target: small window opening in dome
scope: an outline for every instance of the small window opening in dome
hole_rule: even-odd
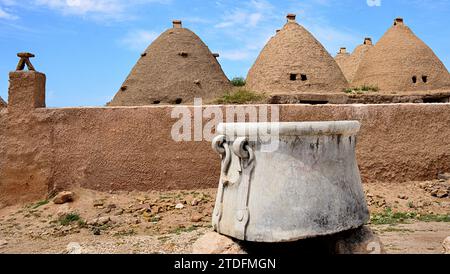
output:
[[[422,81],[425,83],[429,82],[428,81],[428,76],[422,76]]]
[[[292,73],[290,75],[290,80],[292,81],[296,81],[297,80],[297,76],[299,75]]]
[[[303,74],[301,74],[301,80],[303,81],[307,81],[308,80],[307,75]]]
[[[414,76],[413,75],[412,80],[414,84],[417,83],[417,78],[418,77]]]
[[[186,52],[180,52],[179,55],[185,58],[188,57],[188,53]]]
[[[180,104],[181,104],[183,100],[180,98],[179,98],[175,100],[175,104],[179,105]]]
[[[121,89],[122,93],[123,92],[127,90],[127,86],[122,86]]]
[[[154,103],[152,104],[157,105],[161,103],[161,101],[157,100],[156,100],[152,102]]]

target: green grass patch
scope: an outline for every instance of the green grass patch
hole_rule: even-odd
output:
[[[157,238],[160,242],[165,243],[169,240],[170,240],[170,237],[168,236],[162,236]]]
[[[137,232],[133,229],[129,229],[131,230],[126,230],[120,231],[114,234],[114,236],[118,237],[122,237],[133,236],[137,234]]]
[[[395,227],[390,226],[385,229],[384,229],[381,231],[382,233],[387,232],[399,232],[408,233],[412,233],[415,231],[408,229],[397,228]]]
[[[368,85],[364,85],[360,87],[355,87],[349,88],[344,90],[345,93],[350,94],[362,94],[372,92],[378,92],[379,90],[380,89],[376,86]]]
[[[49,200],[43,200],[41,201],[40,201],[36,203],[31,206],[31,209],[36,209],[40,207],[49,203]]]
[[[64,215],[59,218],[59,223],[64,226],[66,226],[74,222],[78,222],[83,220],[81,218],[78,214],[74,213],[71,213]]]
[[[242,89],[238,89],[240,90],[229,92],[225,94],[220,98],[215,101],[215,103],[220,104],[240,104],[255,103],[263,101],[263,100],[267,97],[262,94],[258,94],[254,92]]]
[[[373,214],[371,217],[371,223],[375,225],[384,225],[388,224],[389,225],[404,224],[414,220],[425,222],[450,222],[450,214],[445,215],[433,214],[422,214],[411,212],[394,212],[389,208],[384,211],[385,212]]]
[[[245,86],[246,82],[245,78],[243,77],[235,77],[231,80],[231,84],[236,87],[241,87]]]

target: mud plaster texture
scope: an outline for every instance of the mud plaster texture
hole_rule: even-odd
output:
[[[195,98],[202,98],[206,101],[218,98],[233,88],[217,60],[209,49],[199,37],[189,29],[179,27],[167,30],[160,36],[146,49],[114,98],[108,105],[113,106],[133,106],[163,104],[179,104],[192,103]]]
[[[409,91],[436,90],[444,88],[450,89],[450,75],[444,65],[429,47],[413,33],[413,31],[402,22],[396,21],[393,25],[376,44],[373,48],[369,50],[360,64],[352,83],[353,86],[371,85],[376,86],[382,91]],[[416,80],[415,84],[413,80],[414,76]]]
[[[292,94],[306,92],[318,92],[323,93],[336,92],[340,92],[348,86],[348,82],[337,64],[320,42],[315,39],[305,28],[294,21],[289,21],[267,44],[248,73],[246,87],[250,90],[257,92],[269,94],[278,93],[288,93]],[[296,79],[292,80],[290,75],[296,75]],[[302,79],[303,74],[307,79]]]
[[[177,120],[170,117],[173,107],[153,107],[81,108],[48,109],[40,108],[25,113],[11,111],[6,107],[0,111],[0,203],[5,204],[38,200],[53,191],[80,187],[103,191],[119,190],[132,191],[167,190],[213,188],[217,186],[220,172],[220,160],[208,141],[196,142],[174,142],[171,137],[171,128]],[[321,106],[291,105],[280,106],[280,121],[307,121],[358,120],[362,125],[357,144],[357,157],[364,182],[386,182],[399,183],[410,180],[424,180],[436,178],[438,174],[450,171],[450,104],[393,104],[389,105],[325,105]]]
[[[410,103],[450,103],[450,89],[446,91],[423,91],[391,93],[383,92],[371,92],[359,94],[331,93],[326,94],[314,93],[290,94],[282,93],[269,95],[265,103],[272,104],[310,104],[314,105],[321,104],[387,104]]]

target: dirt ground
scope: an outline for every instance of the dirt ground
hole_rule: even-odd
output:
[[[0,253],[92,253],[96,254],[113,253],[161,254],[176,253],[190,253],[194,242],[201,236],[211,230],[211,219],[216,189],[190,191],[160,192],[115,192],[105,193],[82,189],[72,189],[76,196],[73,202],[57,205],[50,201],[37,201],[32,204],[12,206],[0,209]],[[400,184],[365,184],[365,190],[372,215],[371,227],[381,239],[388,253],[404,253],[439,254],[443,253],[442,241],[450,234],[450,181],[437,180],[428,182],[412,182]]]

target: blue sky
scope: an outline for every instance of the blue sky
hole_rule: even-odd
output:
[[[198,34],[212,51],[222,54],[219,60],[228,77],[245,76],[260,51],[270,36],[285,23],[286,13],[296,13],[298,22],[308,28],[334,57],[340,46],[346,46],[351,50],[369,35],[376,42],[391,25],[395,17],[402,16],[414,32],[430,46],[446,65],[450,69],[450,0],[290,0],[252,0],[248,1],[226,0],[207,1],[202,0],[0,0],[0,96],[7,100],[8,72],[14,70],[18,60],[16,52],[27,51],[37,54],[32,61],[36,69],[47,74],[47,106],[52,107],[83,106],[102,106],[112,98],[145,48],[162,32],[171,26],[172,19],[182,19],[184,25]]]

